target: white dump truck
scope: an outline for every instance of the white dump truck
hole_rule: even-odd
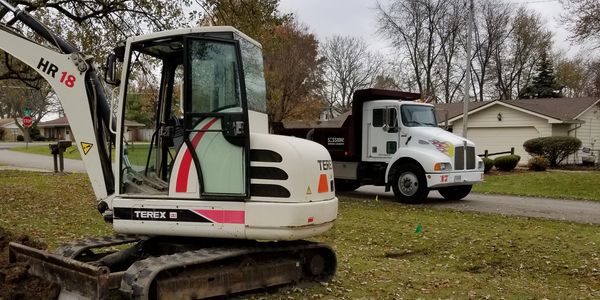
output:
[[[331,121],[326,121],[313,124],[287,126],[282,124],[273,128],[276,133],[307,138],[315,141],[326,147],[332,156],[335,181],[337,191],[353,190],[363,185],[372,185],[385,186],[387,192],[391,187],[397,200],[406,203],[421,203],[426,199],[430,190],[438,190],[443,197],[450,200],[462,199],[470,193],[473,184],[480,182],[484,179],[484,163],[476,154],[474,143],[438,127],[434,105],[419,102],[420,94],[378,89],[365,89],[354,92],[352,110]]]

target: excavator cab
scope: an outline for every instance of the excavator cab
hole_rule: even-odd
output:
[[[123,58],[126,71],[123,79],[125,92],[118,107],[124,107],[123,129],[127,124],[126,119],[142,110],[154,117],[150,145],[132,145],[126,134],[121,137],[120,190],[122,194],[165,194],[183,196],[194,194],[201,198],[212,197],[226,197],[230,199],[247,199],[249,195],[249,141],[248,110],[266,113],[265,87],[261,52],[259,45],[233,30],[224,28],[222,32],[214,31],[180,35],[160,36],[131,42],[125,52],[128,56]],[[114,74],[110,63],[107,73]]]

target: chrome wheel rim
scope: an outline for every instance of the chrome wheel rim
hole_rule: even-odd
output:
[[[405,196],[414,196],[417,192],[419,188],[419,182],[417,177],[414,173],[410,172],[403,172],[399,177],[397,184],[400,192]]]

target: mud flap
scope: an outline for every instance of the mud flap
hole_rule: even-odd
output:
[[[29,264],[28,272],[32,275],[37,276],[48,281],[61,285],[61,294],[58,299],[103,299],[107,297],[109,290],[119,286],[123,272],[113,273],[112,275],[107,267],[98,267],[58,255],[19,244],[11,242],[9,245],[9,263],[15,263],[20,262]]]

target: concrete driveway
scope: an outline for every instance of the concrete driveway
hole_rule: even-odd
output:
[[[25,146],[25,143],[0,143],[0,164],[4,168],[11,168],[9,167],[22,168],[36,170],[53,171],[54,169],[52,156],[48,156],[11,151],[9,148]],[[64,159],[64,171],[69,172],[86,172],[83,162],[80,160]],[[48,145],[49,143],[45,141],[44,145]]]
[[[565,220],[584,223],[600,224],[600,202],[573,200],[563,200],[543,198],[513,196],[491,195],[472,193],[468,195],[465,199],[457,201],[446,201],[439,193],[432,191],[429,195],[427,203],[421,205],[431,208],[451,209],[462,211],[472,211],[486,213],[532,217],[537,217],[558,220]],[[385,192],[383,187],[369,186],[363,186],[355,191],[342,193],[338,195],[368,199],[375,199],[376,194],[379,200],[394,201],[394,197],[392,192]]]

